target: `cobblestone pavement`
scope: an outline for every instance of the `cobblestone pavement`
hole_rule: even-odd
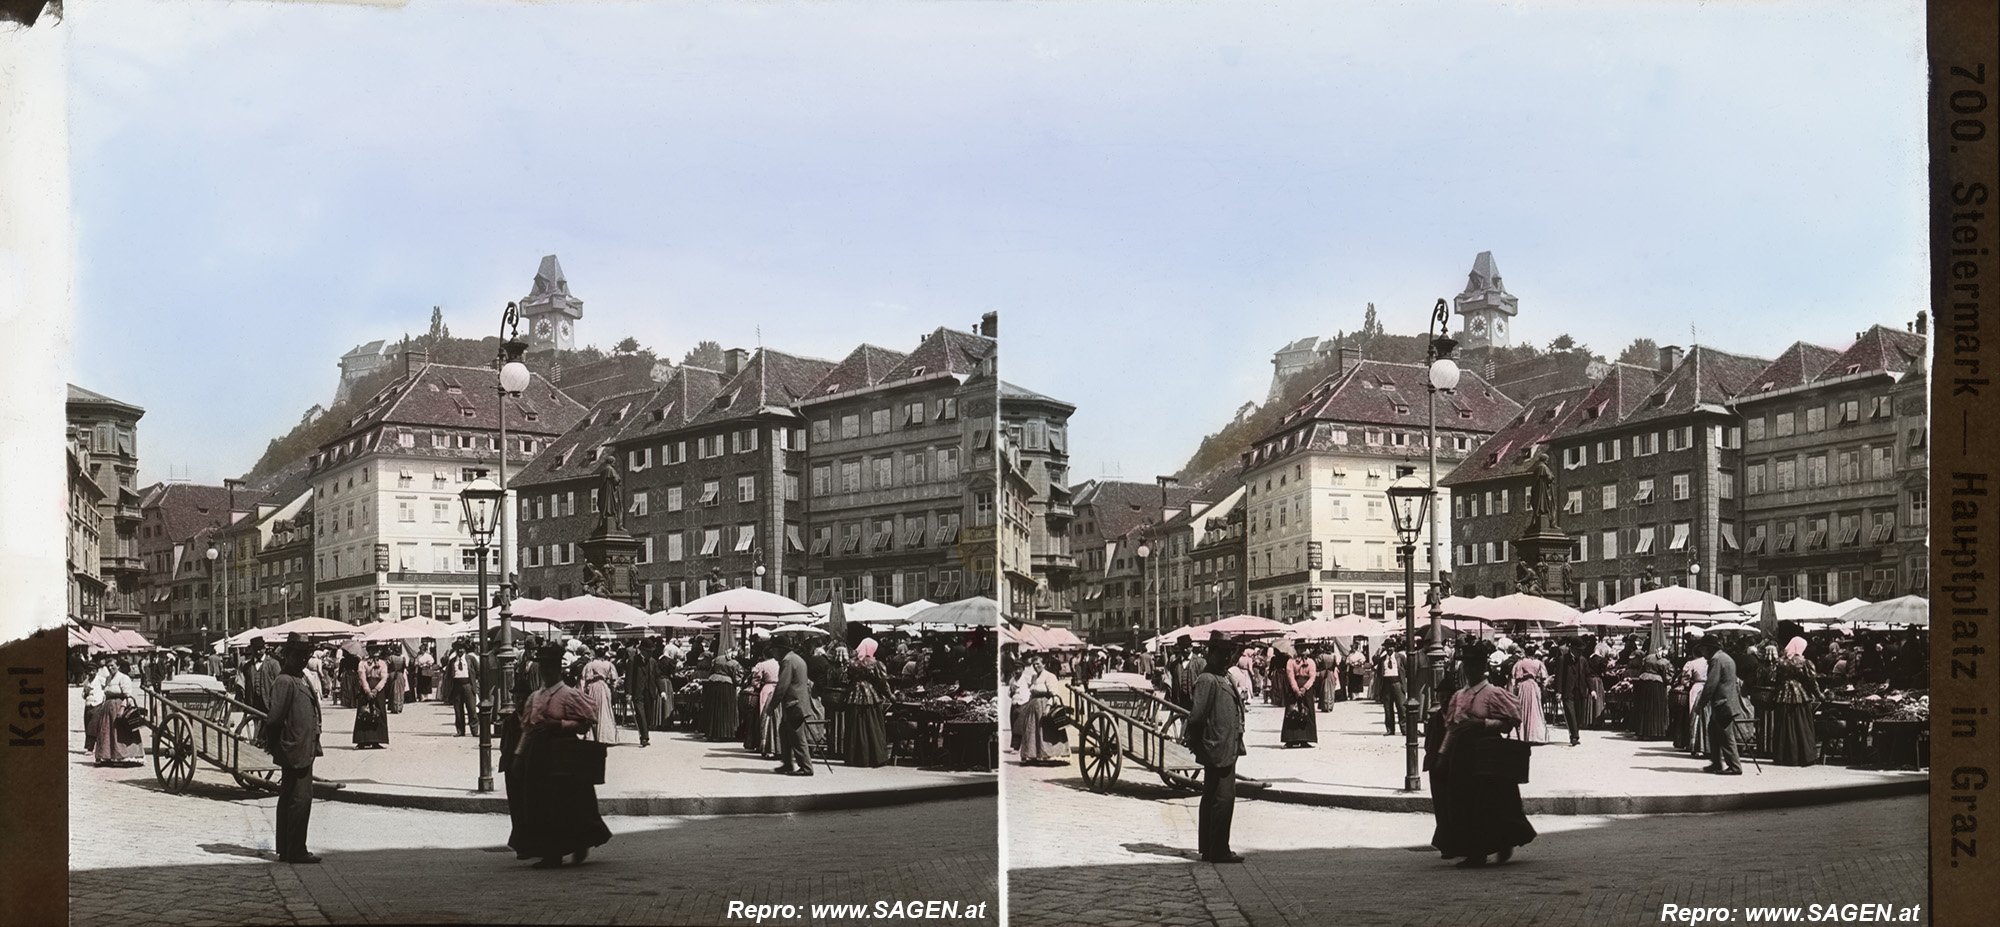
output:
[[[1085,791],[1072,767],[1009,767],[1002,780],[1007,809],[1010,923],[1024,927],[1051,925],[1344,925],[1656,925],[1664,904],[1727,906],[1873,902],[1913,906],[1926,902],[1925,798],[1917,796],[1780,810],[1681,815],[1535,817],[1540,836],[1506,866],[1459,871],[1430,851],[1431,817],[1239,800],[1232,843],[1249,861],[1239,866],[1213,866],[1195,860],[1197,797],[1126,778],[1112,794]]]
[[[249,795],[210,769],[182,796],[161,791],[150,767],[96,768],[81,751],[80,734],[72,733],[70,792],[72,917],[75,923],[137,925],[486,923],[720,924],[731,901],[772,904],[929,900],[986,903],[985,916],[956,923],[998,923],[997,801],[987,798],[848,812],[706,817],[609,817],[615,837],[584,865],[535,872],[505,849],[509,819],[499,814],[459,814],[323,802],[314,806],[310,845],[325,861],[316,867],[278,864],[270,857],[276,799]]]

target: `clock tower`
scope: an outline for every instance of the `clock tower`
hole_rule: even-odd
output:
[[[531,352],[551,350],[575,350],[575,326],[582,314],[582,300],[571,295],[566,278],[555,255],[543,257],[528,294],[519,301],[519,314]]]
[[[1505,290],[1491,251],[1477,254],[1465,290],[1454,298],[1456,313],[1464,317],[1463,340],[1465,348],[1511,347],[1511,321],[1518,312],[1518,299]]]

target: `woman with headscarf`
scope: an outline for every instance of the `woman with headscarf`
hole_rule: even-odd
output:
[[[1283,718],[1281,726],[1281,742],[1285,748],[1314,746],[1317,739],[1317,725],[1315,699],[1317,693],[1318,669],[1311,657],[1301,653],[1288,653],[1283,663],[1283,686],[1280,703],[1283,707]],[[1281,650],[1288,651],[1293,649],[1281,644]]]
[[[777,717],[773,709],[773,700],[780,673],[779,651],[775,643],[766,643],[766,657],[752,667],[750,683],[754,699],[753,722],[745,725],[744,749],[760,752],[765,757],[776,756],[776,739]]]
[[[891,697],[886,669],[876,658],[878,645],[874,638],[867,638],[856,647],[853,661],[848,665],[847,680],[844,757],[849,766],[880,767],[889,761],[889,752],[884,719],[885,706]]]
[[[584,663],[581,676],[582,690],[595,707],[596,718],[588,736],[598,743],[614,745],[619,741],[614,711],[614,692],[621,676],[610,656],[609,647],[598,643],[591,659]]]
[[[1807,643],[1803,637],[1794,637],[1787,643],[1782,655],[1771,670],[1774,686],[1770,719],[1772,746],[1776,765],[1809,766],[1818,762],[1819,757],[1812,717],[1812,707],[1821,694],[1816,671],[1804,656]]]
[[[131,663],[121,656],[112,664],[101,685],[102,701],[94,718],[95,736],[93,744],[93,753],[96,766],[123,765],[134,761],[135,747],[140,743],[137,729],[123,723],[125,713],[134,703],[139,688],[131,676]]]
[[[731,654],[719,643],[716,652],[708,664],[709,671],[703,682],[701,715],[703,732],[708,741],[715,742],[734,740],[738,730],[737,692],[739,667]]]
[[[1511,671],[1511,693],[1520,705],[1521,722],[1512,735],[1529,744],[1541,745],[1549,742],[1543,708],[1549,677],[1547,667],[1539,657],[1539,648],[1531,642],[1523,650],[1520,658],[1514,661]]]
[[[1466,686],[1453,694],[1441,717],[1446,727],[1431,774],[1439,799],[1435,806],[1437,826],[1432,843],[1444,858],[1461,858],[1460,867],[1484,866],[1491,855],[1503,864],[1511,858],[1514,848],[1530,843],[1537,834],[1525,815],[1517,781],[1487,763],[1498,742],[1521,722],[1521,706],[1506,690],[1489,682],[1490,643],[1476,642],[1463,649],[1460,656]]]
[[[595,787],[603,767],[593,762],[589,751],[605,749],[583,740],[600,715],[595,701],[565,681],[562,648],[551,644],[540,649],[535,666],[541,686],[530,694],[520,713],[520,731],[508,797],[515,823],[508,843],[520,859],[538,858],[535,868],[561,867],[566,856],[582,864],[590,849],[607,843],[611,835],[598,811]]]
[[[351,741],[360,749],[380,749],[388,743],[389,737],[386,704],[386,696],[390,675],[387,661],[382,657],[379,646],[370,649],[366,658],[359,663],[356,671],[355,709],[356,713]]]
[[[1033,764],[1064,761],[1067,756],[1067,737],[1052,738],[1044,720],[1058,704],[1055,688],[1058,681],[1055,675],[1046,669],[1043,655],[1035,654],[1028,658],[1028,686],[1030,698],[1022,713],[1022,740],[1020,754],[1022,764]]]

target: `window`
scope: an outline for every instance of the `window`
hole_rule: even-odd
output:
[[[792,503],[800,500],[800,479],[797,473],[788,473],[783,474],[783,482],[784,500]]]
[[[1631,552],[1636,555],[1649,554],[1653,552],[1653,545],[1655,537],[1655,528],[1651,526],[1640,526],[1638,530],[1637,541]]]
[[[643,517],[649,515],[649,495],[648,491],[641,490],[631,493],[628,508],[629,513],[635,516]]]
[[[1735,476],[1731,471],[1723,470],[1716,473],[1715,485],[1718,498],[1725,499],[1735,499]]]
[[[1687,549],[1691,538],[1691,522],[1677,522],[1672,525],[1672,532],[1668,548],[1670,550],[1678,551]]]
[[[652,461],[652,447],[647,447],[633,450],[628,453],[628,469],[633,472],[638,472],[650,468]]]
[[[413,595],[405,595],[399,597],[402,618],[409,619],[417,617],[418,613],[417,597]]]
[[[934,417],[939,420],[955,420],[958,416],[955,398],[945,398],[937,401],[938,414]]]
[[[843,415],[841,419],[840,435],[842,439],[852,439],[860,437],[860,419],[858,414]]]
[[[811,470],[811,492],[816,497],[824,496],[832,492],[832,470],[830,465],[814,465]]]
[[[433,502],[433,513],[432,522],[436,524],[444,524],[453,522],[450,502]]]
[[[1885,479],[1893,476],[1894,469],[1893,454],[1893,449],[1887,446],[1866,448],[1870,460],[1867,478],[1878,479]]]
[[[991,491],[982,490],[974,492],[974,518],[973,523],[977,526],[989,526],[993,524],[995,494]]]
[[[1828,473],[1828,459],[1826,454],[1816,454],[1806,458],[1806,485],[1810,487],[1826,486]]]
[[[844,526],[840,548],[840,554],[850,554],[858,552],[861,543],[862,527],[859,523],[851,523]]]
[[[1577,535],[1572,537],[1572,562],[1580,563],[1588,560],[1588,550],[1587,535]]]
[[[679,562],[683,560],[685,555],[685,547],[684,532],[680,531],[667,532],[665,544],[666,561],[671,562]]]
[[[1745,424],[1748,440],[1755,441],[1762,441],[1765,436],[1765,419],[1762,415],[1746,419]]]
[[[1679,473],[1671,475],[1672,499],[1676,501],[1684,501],[1690,498],[1691,492],[1691,473]]]
[[[1616,559],[1618,555],[1618,534],[1616,530],[1602,531],[1601,543],[1601,559],[1608,560]]]
[[[1886,396],[1871,397],[1870,418],[1886,418],[1892,415],[1892,407],[1890,398]]]
[[[1647,504],[1653,501],[1655,482],[1654,478],[1643,478],[1638,480],[1637,487],[1632,499],[1635,504]]]
[[[1582,490],[1568,490],[1563,510],[1565,514],[1581,514],[1584,506]]]
[[[1844,547],[1855,545],[1859,540],[1861,529],[1861,515],[1841,515],[1839,522],[1839,529],[1835,538],[1835,545]]]
[[[1860,420],[1860,400],[1850,399],[1839,402],[1836,407],[1838,423],[1844,425],[1856,423]]]
[[[1870,532],[1870,544],[1880,544],[1894,539],[1894,514],[1890,512],[1880,512],[1873,515],[1873,525]]]
[[[841,462],[841,480],[840,491],[848,493],[858,492],[861,488],[861,460],[851,460]]]
[[[1926,430],[1922,427],[1915,427],[1907,430],[1907,447],[1914,449],[1923,448],[1926,444]]]
[[[832,424],[830,419],[819,419],[811,422],[811,440],[815,443],[822,443],[831,439]]]
[[[1575,469],[1585,464],[1585,449],[1581,447],[1565,448],[1562,455],[1562,465],[1564,469]]]
[[[952,481],[958,479],[959,452],[958,448],[945,448],[937,450],[937,465],[935,475],[935,479],[942,482]]]
[[[1789,553],[1795,548],[1797,540],[1796,529],[1796,524],[1792,522],[1787,522],[1779,527],[1775,545],[1772,553]]]
[[[733,550],[738,553],[748,552],[752,549],[756,538],[756,526],[752,524],[742,524],[737,527],[736,540]]]
[[[678,512],[683,510],[683,488],[678,486],[672,486],[665,490],[666,512]]]
[[[1762,552],[1766,538],[1766,529],[1764,525],[1760,524],[1752,527],[1743,551],[1747,554],[1757,554]]]
[[[720,500],[720,485],[719,480],[706,480],[702,485],[701,495],[698,501],[702,506],[715,506]]]
[[[416,521],[415,514],[415,502],[410,500],[398,500],[398,520],[402,523],[413,523]]]
[[[1776,415],[1774,430],[1774,437],[1786,437],[1795,434],[1794,421],[1794,412],[1781,412]]]
[[[1805,550],[1825,549],[1829,534],[1829,519],[1822,517],[1809,520],[1810,529],[1807,536]]]
[[[905,427],[924,424],[925,404],[920,401],[903,404],[901,414],[901,422]]]
[[[870,411],[870,433],[877,435],[888,433],[891,429],[891,409],[883,408]]]
[[[1928,488],[1918,488],[1908,491],[1908,524],[1913,527],[1922,527],[1927,525],[1928,519]]]
[[[871,459],[870,463],[871,469],[872,488],[881,489],[893,487],[893,459],[886,455]]]
[[[703,540],[700,555],[705,557],[712,556],[718,553],[721,543],[721,531],[717,528],[709,528],[703,530]]]
[[[1805,431],[1809,433],[1823,431],[1826,426],[1826,408],[1818,406],[1808,408],[1805,412]]]
[[[1601,510],[1611,510],[1617,508],[1618,490],[1617,484],[1607,484],[1601,488]]]
[[[747,453],[754,452],[760,449],[760,430],[753,428],[735,432],[731,435],[734,452],[739,453]]]
[[[1723,549],[1727,551],[1737,551],[1739,547],[1734,524],[1729,522],[1720,522],[1718,527],[1720,539]]]
[[[1775,476],[1773,482],[1773,488],[1777,491],[1788,491],[1797,488],[1797,461],[1790,458],[1775,460]]]
[[[833,531],[831,527],[814,528],[814,540],[811,552],[813,556],[824,556],[832,549]]]
[[[1860,471],[1861,461],[1860,452],[1856,450],[1841,450],[1839,454],[1836,474],[1839,482],[1844,483],[1856,482],[1861,479]]]
[[[737,478],[736,492],[737,502],[754,502],[756,498],[756,477],[752,475],[742,475]]]
[[[927,519],[921,514],[905,517],[902,543],[905,548],[915,548],[924,546],[928,531]]]

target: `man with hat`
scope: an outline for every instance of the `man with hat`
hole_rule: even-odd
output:
[[[281,668],[269,686],[269,711],[262,742],[281,768],[276,828],[276,843],[280,861],[295,864],[317,864],[321,859],[305,849],[311,809],[312,769],[316,757],[322,754],[320,704],[304,677],[310,648],[295,636],[282,647]]]
[[[447,697],[453,706],[457,736],[466,736],[469,721],[476,720],[476,697],[479,689],[480,669],[480,658],[471,652],[469,646],[463,639],[454,641],[450,657],[446,660],[443,675],[448,692]]]
[[[1199,810],[1199,850],[1202,860],[1213,863],[1240,863],[1244,858],[1230,850],[1230,843],[1238,758],[1246,754],[1243,735],[1245,708],[1236,685],[1226,676],[1226,669],[1235,664],[1237,646],[1222,634],[1210,635],[1209,654],[1192,686],[1191,708],[1185,724],[1186,742],[1203,768],[1202,780],[1203,792]]]
[[[808,665],[799,653],[795,642],[785,635],[779,635],[772,641],[780,656],[778,681],[772,697],[779,713],[779,741],[782,764],[776,771],[784,774],[810,776],[814,774],[811,757],[803,730],[804,724],[819,717],[812,699]]]

